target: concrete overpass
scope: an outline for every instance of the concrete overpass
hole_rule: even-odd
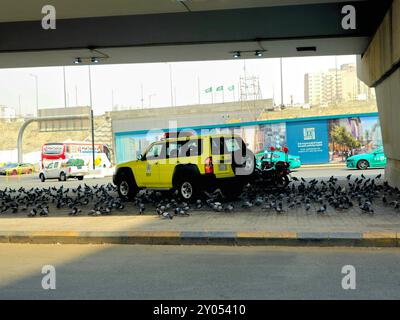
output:
[[[389,181],[400,186],[400,147],[397,142],[400,131],[396,121],[400,119],[396,104],[400,99],[399,43],[400,35],[400,0],[360,0],[356,1],[326,0],[139,0],[132,1],[122,0],[68,0],[3,0],[0,9],[0,68],[42,66],[71,65],[77,60],[83,64],[90,63],[93,57],[103,64],[114,63],[156,62],[231,59],[236,52],[240,52],[241,58],[256,58],[255,51],[262,52],[263,57],[274,57],[318,55],[360,54],[359,74],[368,85],[376,87],[385,148],[389,159],[387,174]],[[42,29],[42,7],[49,4],[56,9],[56,29]],[[344,7],[350,5],[355,9],[356,28],[344,29],[341,21],[346,15]]]
[[[242,57],[253,58],[256,50],[263,51],[265,57],[319,55],[360,54],[364,52],[371,38],[390,4],[391,0],[346,1],[340,0],[140,0],[84,0],[3,0],[0,9],[0,67],[18,67],[64,65],[71,65],[76,57],[81,57],[83,63],[90,62],[90,57],[97,56],[102,63],[124,63],[203,60],[232,59],[233,52],[240,51]],[[43,30],[41,22],[43,5],[52,4],[56,10],[56,29]],[[356,29],[343,29],[341,23],[344,16],[341,9],[349,3],[356,9]],[[102,53],[90,51],[97,48]]]

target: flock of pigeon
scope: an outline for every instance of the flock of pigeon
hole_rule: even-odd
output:
[[[219,189],[211,193],[205,192],[201,199],[197,199],[192,203],[182,201],[177,197],[177,193],[144,190],[139,193],[132,204],[125,203],[118,197],[115,186],[111,183],[91,186],[84,184],[74,188],[68,188],[62,185],[60,187],[36,188],[27,189],[23,187],[16,189],[8,187],[0,192],[0,214],[15,214],[22,213],[30,217],[40,216],[45,217],[58,210],[64,210],[71,216],[86,215],[95,216],[110,215],[114,212],[121,212],[129,206],[136,205],[138,214],[155,213],[166,219],[172,219],[176,216],[186,217],[195,211],[207,211],[224,212],[247,211],[254,207],[265,213],[272,213],[281,214],[294,209],[300,209],[307,212],[312,211],[318,214],[326,214],[329,209],[339,212],[353,208],[364,214],[374,214],[378,206],[384,206],[399,211],[400,207],[400,189],[389,186],[387,182],[380,182],[381,174],[373,178],[367,178],[363,175],[354,179],[350,173],[343,182],[332,176],[327,180],[312,179],[307,181],[303,178],[293,177],[290,185],[285,190],[277,190],[266,188],[262,181],[255,181],[251,184],[246,185],[242,194],[238,200],[233,202],[227,200]]]
[[[4,190],[0,190],[0,213],[11,213],[16,214],[20,212],[25,213],[29,217],[41,216],[44,217],[50,215],[50,206],[53,209],[68,209],[69,216],[76,216],[82,212],[84,207],[87,207],[88,215],[98,216],[101,215],[109,215],[114,210],[122,210],[126,207],[119,198],[113,195],[117,188],[110,183],[106,185],[100,185],[91,186],[85,185],[80,185],[76,188],[66,188],[62,185],[61,187],[37,188],[26,189],[22,187],[15,189],[8,187]]]

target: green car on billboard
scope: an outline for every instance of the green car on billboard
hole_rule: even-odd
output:
[[[381,146],[369,153],[358,154],[347,158],[346,163],[347,168],[356,168],[360,170],[364,170],[368,168],[377,168],[386,166],[387,159],[384,153],[383,146]]]
[[[296,169],[300,167],[301,165],[300,157],[292,155],[288,154],[289,169]],[[256,166],[261,169],[261,160],[264,155],[264,159],[270,159],[271,157],[271,152],[267,150],[266,151],[258,153],[255,155],[256,159]],[[286,160],[286,156],[284,152],[280,151],[273,151],[272,156],[272,162],[275,163],[279,161],[285,162]]]

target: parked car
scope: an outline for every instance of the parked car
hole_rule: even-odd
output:
[[[284,152],[280,151],[274,151],[271,158],[271,151],[267,150],[263,152],[258,153],[254,156],[256,157],[256,162],[257,168],[261,168],[262,166],[262,162],[261,160],[264,156],[264,159],[268,159],[272,158],[272,162],[275,163],[279,161],[281,161],[285,162],[286,160],[286,155]],[[301,167],[301,161],[299,156],[291,155],[289,153],[288,157],[289,167],[290,170],[296,169]]]
[[[83,180],[84,176],[89,173],[88,166],[85,165],[83,159],[70,159],[67,161],[61,160],[52,162],[48,164],[45,168],[40,171],[39,176],[40,180],[44,183],[46,179],[57,179],[60,181],[65,181],[69,178],[76,178],[79,180]]]
[[[117,165],[113,180],[117,188],[120,197],[126,200],[133,199],[140,189],[172,189],[177,190],[179,196],[186,201],[194,200],[202,190],[212,190],[218,188],[229,198],[234,198],[240,195],[247,177],[255,171],[255,158],[253,153],[247,149],[246,145],[240,136],[229,134],[210,134],[208,135],[197,135],[182,137],[169,137],[160,141],[152,143],[138,160],[130,161]]]
[[[10,163],[1,168],[0,169],[0,175],[13,175],[30,174],[34,172],[35,170],[33,164],[27,163]]]
[[[17,166],[17,163],[10,163],[6,164],[1,167],[0,168],[0,175],[4,175],[6,174],[6,170],[9,168],[11,168]]]
[[[347,168],[356,168],[360,170],[364,170],[368,168],[386,167],[387,159],[384,153],[383,145],[381,146],[369,153],[358,154],[347,158],[346,163]]]

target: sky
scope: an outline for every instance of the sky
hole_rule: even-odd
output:
[[[266,99],[274,96],[276,103],[280,104],[280,63],[278,58],[257,58],[259,59],[166,63],[128,64],[118,65],[91,65],[92,91],[92,101],[94,113],[98,115],[111,110],[113,105],[131,109],[157,107],[165,107],[173,105],[184,105],[239,100],[239,80],[246,70],[246,75],[259,77],[262,98]],[[36,75],[38,80],[38,100],[39,108],[56,108],[65,106],[63,67],[41,67],[38,68],[0,69],[0,105],[4,105],[15,109],[18,114],[34,113],[36,108]],[[335,67],[335,56],[324,56],[322,57],[309,57],[283,58],[283,82],[284,104],[290,103],[292,95],[294,103],[304,103],[304,74],[309,73],[324,71]],[[88,66],[65,66],[65,82],[67,106],[90,106],[89,76]],[[337,65],[356,62],[356,56],[337,56]],[[224,86],[224,94],[214,91],[219,86]],[[213,87],[214,94],[204,92],[208,87]],[[235,91],[227,91],[230,85],[235,85]]]

